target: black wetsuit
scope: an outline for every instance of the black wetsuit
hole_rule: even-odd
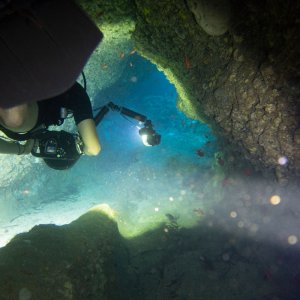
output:
[[[85,90],[80,84],[76,82],[71,88],[64,93],[55,97],[37,102],[39,110],[38,119],[37,123],[35,127],[37,127],[43,124],[47,126],[54,125],[61,125],[64,119],[61,115],[61,109],[64,108],[72,111],[76,125],[82,121],[86,119],[93,119],[93,115],[90,100]]]
[[[49,99],[43,100],[37,102],[38,106],[38,119],[36,124],[34,128],[30,130],[28,134],[19,134],[11,131],[7,129],[0,125],[0,130],[2,131],[9,137],[16,140],[25,140],[30,138],[30,134],[43,125],[47,127],[51,125],[60,125],[63,123],[64,119],[61,114],[62,109],[66,109],[72,112],[76,125],[82,121],[86,119],[93,119],[93,115],[90,100],[85,90],[80,84],[76,82],[71,88],[64,93],[55,97]]]

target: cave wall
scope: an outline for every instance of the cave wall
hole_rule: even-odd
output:
[[[127,252],[114,220],[108,216],[107,207],[101,205],[83,215],[71,223],[63,226],[49,225],[37,225],[27,233],[18,234],[7,246],[0,249],[0,300],[6,300],[14,299],[25,300],[41,299],[45,300],[108,299],[129,299],[127,265]]]
[[[219,137],[225,141],[224,152],[239,153],[260,170],[269,170],[276,175],[280,182],[285,183],[288,177],[300,174],[299,74],[299,52],[300,6],[298,2],[281,0],[247,1],[165,0],[161,1],[141,0],[119,0],[109,1],[99,0],[91,1],[79,0],[79,2],[101,29],[132,23],[129,32],[139,53],[157,65],[175,85],[179,94],[177,107],[191,117],[208,123]],[[282,165],[278,164],[279,157],[286,157],[289,163]],[[236,159],[231,154],[231,163]],[[104,34],[111,35],[108,29]]]
[[[81,3],[86,11],[88,11],[92,18],[97,22],[101,21],[101,30],[105,36],[90,58],[84,69],[84,71],[88,81],[87,88],[88,93],[93,103],[98,92],[114,84],[121,76],[128,63],[124,53],[130,53],[133,48],[133,43],[131,36],[135,25],[133,11],[131,6],[121,2],[117,5],[108,1],[98,4],[97,1],[85,1]],[[82,81],[82,77],[80,76],[78,81]]]
[[[157,225],[156,229],[149,230],[140,235],[130,239],[124,239],[118,231],[115,212],[107,205],[102,204],[81,216],[70,224],[58,226],[52,224],[36,226],[28,232],[17,235],[4,247],[0,249],[0,300],[119,300],[154,300],[178,299],[245,300],[278,299],[292,300],[299,299],[299,248],[287,247],[268,242],[267,239],[274,240],[274,234],[266,239],[236,232],[235,222],[224,223],[225,215],[208,215],[194,228],[182,228],[175,220],[167,220]],[[224,211],[230,201],[237,202],[240,193],[230,194],[220,209]]]

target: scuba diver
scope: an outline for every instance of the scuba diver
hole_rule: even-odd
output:
[[[72,0],[0,0],[0,130],[7,136],[0,138],[0,153],[23,155],[29,153],[44,160],[49,167],[60,170],[67,169],[73,166],[82,154],[97,155],[101,149],[100,142],[95,128],[109,110],[114,110],[145,124],[139,132],[145,145],[150,146],[159,144],[160,136],[154,131],[151,121],[142,115],[111,103],[103,107],[94,118],[90,101],[85,89],[76,81],[89,57],[103,38],[103,34],[78,5]],[[61,125],[71,112],[73,116],[79,132],[74,134],[62,130],[56,131],[48,130],[49,125]]]
[[[161,137],[154,129],[151,121],[145,116],[141,114],[124,107],[119,106],[111,102],[99,108],[100,110],[94,117],[90,100],[86,92],[86,81],[83,73],[84,83],[84,88],[77,81],[69,90],[62,94],[53,98],[33,103],[18,105],[14,107],[6,109],[0,108],[0,129],[8,138],[13,139],[9,141],[0,137],[0,153],[23,155],[31,153],[32,155],[43,159],[48,166],[54,169],[61,170],[67,169],[73,166],[82,154],[91,155],[98,155],[101,150],[101,146],[97,132],[96,127],[102,120],[109,111],[116,111],[124,116],[134,119],[144,126],[139,129],[139,133],[145,146],[154,146],[160,143]],[[62,125],[64,121],[72,113],[79,133],[70,133],[63,130],[59,131],[51,130],[47,128],[52,125]],[[26,141],[25,144],[21,144],[22,141]]]
[[[40,151],[45,135],[49,152],[54,146],[51,142],[73,143],[73,136],[62,133],[50,133],[46,130],[48,126],[61,124],[71,109],[81,137],[82,153],[89,155],[97,155],[101,148],[96,132],[90,101],[85,91],[76,81],[88,59],[103,37],[102,33],[81,8],[72,0],[0,0],[0,129],[10,140],[1,138],[0,143],[0,153],[17,154],[26,154],[31,153],[43,158],[45,151]],[[68,160],[73,155],[63,155],[57,153],[56,157],[65,158],[65,162],[56,160],[48,162],[53,167],[62,169],[70,166],[76,159]],[[57,151],[62,151],[62,147],[57,147]]]
[[[95,155],[99,154],[101,148],[93,116],[90,100],[85,90],[77,81],[71,88],[61,95],[45,100],[17,105],[11,108],[0,108],[0,130],[9,138],[14,141],[0,139],[0,153],[13,154],[19,155],[32,153],[33,155],[44,158],[45,162],[50,166],[57,169],[63,169],[68,168],[76,162],[78,155],[73,158],[71,157],[64,159],[61,154],[58,158],[56,151],[59,143],[65,143],[64,148],[69,148],[75,145],[72,141],[72,135],[64,131],[49,131],[48,127],[52,125],[62,125],[65,119],[72,114],[78,129],[77,143],[80,139],[78,154]],[[44,154],[38,153],[36,147],[41,146],[36,144],[46,139],[48,142],[44,149]],[[19,143],[26,140],[25,144]],[[50,156],[55,153],[55,157]]]

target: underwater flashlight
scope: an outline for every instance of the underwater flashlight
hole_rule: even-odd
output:
[[[139,130],[139,133],[145,146],[154,146],[160,144],[161,139],[161,135],[157,134],[153,128],[151,122],[152,121],[147,120],[145,124],[145,127]]]
[[[97,125],[101,122],[103,118],[109,111],[109,110],[116,111],[120,112],[123,115],[131,118],[135,120],[144,124],[144,127],[139,130],[139,133],[145,146],[154,146],[160,144],[161,139],[161,135],[157,134],[153,127],[151,121],[147,119],[147,117],[141,114],[131,110],[124,107],[121,107],[111,102],[108,103],[108,104],[101,108],[101,109],[98,113],[94,118],[95,124]]]

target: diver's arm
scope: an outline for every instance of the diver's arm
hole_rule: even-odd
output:
[[[76,82],[69,91],[69,99],[67,107],[73,111],[73,116],[83,143],[83,150],[85,154],[93,156],[98,155],[101,150],[100,142],[97,133],[95,123],[93,119],[93,113],[91,103],[88,95],[85,90],[80,84]]]
[[[34,140],[29,140],[23,145],[19,143],[15,142],[11,142],[0,139],[0,153],[3,154],[15,154],[17,155],[28,154],[30,153],[34,143]]]
[[[93,156],[98,155],[101,150],[101,147],[95,124],[93,119],[86,119],[82,121],[77,125],[80,136],[81,136],[84,147],[83,152],[87,155]]]
[[[20,144],[13,142],[3,141],[5,140],[0,139],[0,153],[3,154],[19,154],[20,150]]]

